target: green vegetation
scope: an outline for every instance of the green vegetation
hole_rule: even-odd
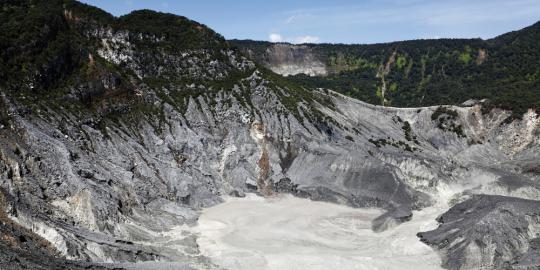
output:
[[[402,141],[397,141],[393,139],[390,138],[386,139],[376,139],[378,140],[371,139],[367,140],[378,148],[381,148],[386,146],[386,144],[399,149],[404,148],[402,149],[409,152],[413,152],[417,150],[417,149]]]
[[[241,81],[252,74],[253,70],[242,71],[236,70],[232,70],[226,77],[219,79],[183,78],[179,76],[173,78],[155,77],[148,77],[143,79],[144,83],[154,90],[159,98],[177,109],[180,113],[185,113],[187,109],[190,98],[196,99],[200,96],[208,96],[212,98],[207,101],[210,105],[215,105],[215,98],[218,92],[222,90],[229,91],[235,87],[240,85]],[[240,93],[232,92],[230,98],[233,96],[247,107],[252,107],[249,95],[244,88],[240,87]],[[191,85],[195,87],[186,87]]]
[[[384,98],[382,94],[382,87],[378,86],[377,85],[376,95],[381,101],[382,104],[384,102]]]
[[[471,53],[471,47],[467,45],[466,47],[465,45],[465,51],[459,54],[459,59],[463,64],[467,65],[471,62],[472,58]]]
[[[462,62],[466,65],[468,65],[470,62],[472,58],[470,52],[464,52],[460,54],[459,59]]]
[[[228,58],[222,51],[231,45],[252,51],[252,56],[264,58],[269,43],[245,41],[225,41],[223,37],[203,25],[183,17],[145,10],[139,11],[117,18],[96,8],[70,0],[53,0],[47,1],[21,0],[1,2],[0,14],[0,88],[29,109],[41,102],[48,102],[53,109],[66,110],[91,110],[112,119],[117,115],[132,114],[134,118],[142,115],[153,118],[154,122],[164,122],[161,100],[185,113],[189,99],[204,96],[211,105],[220,90],[227,91],[224,104],[235,98],[247,107],[253,108],[247,87],[242,87],[242,80],[250,75],[254,70],[240,71],[231,65],[219,68],[223,76],[209,78],[200,74],[181,76],[174,71],[165,71],[140,78],[128,67],[111,63],[96,54],[102,40],[87,34],[89,29],[129,30],[128,38],[141,54],[141,66],[159,64],[159,55],[175,55],[189,51],[204,51],[199,59],[227,64]],[[523,30],[506,34],[493,40],[422,40],[369,45],[308,45],[316,57],[328,65],[330,73],[327,77],[312,77],[301,75],[285,78],[262,68],[262,76],[275,91],[285,108],[300,120],[302,115],[318,123],[318,130],[330,133],[337,124],[316,109],[303,109],[301,104],[308,108],[317,103],[333,108],[335,106],[327,95],[317,95],[309,89],[318,88],[333,89],[359,99],[376,104],[391,104],[395,106],[421,106],[437,104],[457,104],[472,98],[487,98],[491,100],[482,111],[487,112],[495,106],[513,110],[517,117],[527,109],[540,108],[540,23]],[[464,137],[462,126],[456,123],[457,112],[442,108],[434,118],[440,127]],[[376,76],[394,54],[396,58],[385,75],[388,91],[382,97],[382,80]],[[404,122],[403,130],[407,141],[416,141],[409,124]],[[235,85],[239,86],[240,91],[230,91]],[[5,123],[10,120],[2,115],[1,122]],[[142,96],[148,92],[157,96]]]
[[[443,106],[439,106],[431,116],[431,119],[434,121],[439,119],[441,117],[439,116],[447,115],[449,119],[454,120],[456,120],[458,116],[458,114],[456,110],[453,110]]]
[[[353,55],[345,55],[341,53],[336,53],[338,54],[329,56],[328,64],[330,68],[333,72],[338,73],[344,71],[350,71],[358,69],[372,69],[377,67],[377,64],[370,61],[361,57],[357,57]]]
[[[412,134],[411,136],[412,130],[412,129],[409,122],[407,121],[406,120],[403,124],[402,129],[404,130],[404,134],[407,141],[412,141],[413,139]]]
[[[188,97],[201,95],[201,91],[186,89],[185,84],[203,85],[215,93],[220,89],[230,89],[234,84],[247,75],[234,69],[227,71],[227,75],[219,79],[191,79],[176,75],[172,78],[146,76],[143,83],[131,69],[107,61],[98,56],[97,49],[100,45],[101,41],[87,35],[89,30],[108,27],[114,30],[128,30],[132,44],[136,45],[139,52],[144,52],[146,48],[150,52],[144,60],[154,64],[159,64],[153,55],[159,53],[175,54],[190,49],[205,50],[218,60],[227,58],[220,51],[228,46],[223,37],[203,25],[179,16],[145,10],[136,12],[117,18],[97,8],[71,0],[57,0],[45,1],[23,0],[20,1],[3,1],[0,8],[0,88],[10,92],[10,96],[31,109],[43,103],[59,110],[94,110],[107,117],[138,112],[146,116],[164,118],[160,105],[149,99],[139,98],[134,94],[146,85],[155,89],[158,96],[172,105],[185,110]],[[183,90],[165,93],[164,88]],[[67,100],[71,105],[65,106]]]
[[[438,121],[437,127],[444,131],[449,131],[457,134],[459,137],[466,138],[463,128],[461,124],[457,124],[458,117],[458,113],[456,110],[452,110],[442,106],[439,106],[436,110],[431,116],[432,121]]]
[[[390,72],[385,77],[385,81],[398,84],[394,92],[391,83],[385,97],[393,106],[408,107],[429,106],[442,104],[457,105],[471,99],[490,99],[490,108],[497,107],[513,110],[516,117],[520,115],[530,108],[540,108],[540,41],[540,22],[535,25],[488,40],[474,39],[454,39],[420,40],[368,45],[316,44],[308,45],[315,56],[329,66],[330,75],[323,77],[312,77],[304,75],[293,75],[290,79],[306,87],[321,87],[331,89],[373,104],[383,104],[381,89],[382,81],[376,76],[380,68],[384,67],[393,53],[397,52],[397,58],[394,64],[390,66]],[[267,48],[272,43],[234,40],[230,43],[244,50],[252,51],[257,61],[263,63]],[[362,59],[362,66],[353,59]]]
[[[393,82],[390,86],[390,91],[392,92],[396,92],[398,88],[398,84],[395,82]]]
[[[108,125],[135,130],[133,126],[141,123],[140,119],[146,119],[159,134],[167,124],[164,103],[171,105],[181,113],[185,113],[191,99],[198,103],[204,100],[209,106],[212,114],[219,92],[222,106],[229,106],[234,98],[253,113],[257,110],[251,102],[250,82],[244,80],[252,74],[256,69],[240,69],[229,61],[229,56],[222,51],[232,49],[223,37],[203,25],[180,16],[144,10],[136,12],[117,18],[96,8],[70,0],[58,0],[44,1],[22,0],[2,2],[0,12],[0,87],[11,98],[26,106],[29,111],[43,107],[50,108],[56,113],[91,114],[97,119],[95,125],[105,136],[109,136]],[[314,104],[318,103],[334,109],[332,99],[326,94],[320,95],[297,83],[260,67],[262,80],[256,81],[273,89],[287,111],[277,113],[291,113],[300,120],[306,116],[320,131],[332,135],[332,127],[340,125],[316,109]],[[123,32],[137,53],[137,68],[113,63],[99,56],[97,49],[101,47],[101,38],[87,34],[93,30],[104,28]],[[340,58],[339,62],[349,65],[352,60],[359,66],[370,65],[362,59]],[[181,73],[175,67],[169,68],[168,58],[179,62]],[[190,57],[195,62],[186,67],[179,57]],[[8,125],[9,119],[1,112],[0,123]]]
[[[314,92],[285,77],[279,75],[271,71],[264,68],[260,68],[263,76],[269,82],[269,86],[274,89],[278,89],[275,92],[280,99],[281,102],[298,120],[303,118],[300,112],[299,104],[303,103],[312,109],[308,111],[303,110],[304,115],[315,123],[319,123],[321,126],[316,126],[321,132],[324,129],[328,130],[332,124],[335,125],[339,125],[334,120],[326,116],[317,109],[313,108],[315,103],[318,103],[329,108],[335,109],[335,105],[329,97],[325,95],[314,94]],[[288,91],[280,91],[280,89],[285,89]]]
[[[145,34],[157,38],[159,47],[169,52],[188,49],[217,49],[225,47],[225,41],[223,37],[210,29],[206,26],[181,16],[147,10],[138,10],[119,18],[115,26],[120,29],[124,29],[132,32]],[[142,42],[137,40],[139,46],[147,44],[149,50],[154,50],[156,45],[154,42],[148,43],[143,38]]]
[[[397,59],[396,64],[397,66],[400,70],[404,68],[407,63],[407,60],[405,56],[400,55]]]
[[[0,11],[0,84],[7,89],[19,89],[24,88],[38,92],[46,88],[54,88],[69,78],[74,68],[80,65],[82,48],[78,38],[70,36],[68,26],[65,22],[62,11],[61,6],[50,5],[43,1],[37,1],[33,4],[29,1],[23,1],[15,5],[8,1],[2,4]]]

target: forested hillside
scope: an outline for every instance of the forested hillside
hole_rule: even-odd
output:
[[[392,106],[407,107],[446,104],[459,104],[470,99],[490,99],[490,105],[514,110],[518,115],[528,109],[540,107],[540,32],[540,22],[535,25],[488,40],[474,39],[455,39],[419,40],[367,45],[317,44],[296,45],[296,47],[307,47],[315,57],[326,65],[328,76],[308,76],[304,74],[290,76],[291,80],[310,87],[320,87],[333,89],[348,95],[371,103]],[[230,42],[242,49],[257,61],[270,67],[268,62],[273,44],[268,42],[246,41],[234,40]]]

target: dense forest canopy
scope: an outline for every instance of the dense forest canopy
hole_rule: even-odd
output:
[[[474,39],[455,39],[419,40],[367,45],[319,44],[302,44],[327,67],[328,75],[322,76],[297,75],[278,79],[299,89],[328,88],[370,103],[390,106],[407,107],[447,104],[460,104],[470,99],[489,99],[485,109],[495,106],[513,110],[518,116],[530,108],[540,108],[540,22],[529,27],[488,40]],[[275,44],[267,42],[227,40],[204,25],[179,16],[145,10],[137,11],[117,18],[99,9],[71,0],[53,0],[49,1],[29,0],[19,1],[10,0],[2,2],[0,13],[0,87],[14,91],[48,93],[77,81],[89,80],[93,73],[88,70],[90,53],[101,69],[115,68],[109,63],[101,63],[95,52],[100,45],[100,40],[95,40],[83,29],[126,31],[134,35],[149,35],[155,39],[148,43],[148,53],[157,48],[172,53],[181,51],[202,49],[218,52],[224,49],[239,48],[261,65],[267,65],[269,48]],[[129,38],[143,52],[145,47],[144,40],[134,36]]]
[[[419,40],[367,45],[319,44],[304,44],[298,46],[307,46],[316,57],[326,65],[329,75],[325,76],[309,76],[302,74],[289,77],[289,79],[304,86],[328,88],[373,104],[382,104],[390,106],[409,107],[445,104],[460,104],[470,99],[489,99],[489,105],[513,110],[518,115],[530,108],[540,108],[540,30],[540,22],[535,25],[488,40],[474,39],[453,39]],[[265,64],[268,58],[269,49],[274,43],[243,40],[234,40],[230,42],[245,51],[259,62]]]

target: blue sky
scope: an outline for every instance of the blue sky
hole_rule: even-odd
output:
[[[144,8],[182,15],[207,25],[228,38],[282,41],[295,43],[310,42],[345,43],[372,43],[425,38],[490,38],[506,32],[523,28],[540,20],[540,0],[355,0],[265,0],[183,0],[179,1],[167,0],[83,0],[83,2],[99,7],[117,16],[125,14],[131,11]]]

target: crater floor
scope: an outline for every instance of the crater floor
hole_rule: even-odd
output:
[[[199,219],[199,224],[196,230],[201,234],[197,241],[202,253],[212,259],[214,263],[229,269],[440,269],[441,260],[436,252],[421,242],[416,236],[417,232],[436,228],[436,218],[441,209],[429,208],[415,212],[412,220],[383,232],[377,234],[371,230],[371,221],[384,212],[377,209],[356,209],[334,204],[319,202],[287,196],[272,198],[264,198],[249,194],[246,198],[228,198],[226,202],[204,210]]]

